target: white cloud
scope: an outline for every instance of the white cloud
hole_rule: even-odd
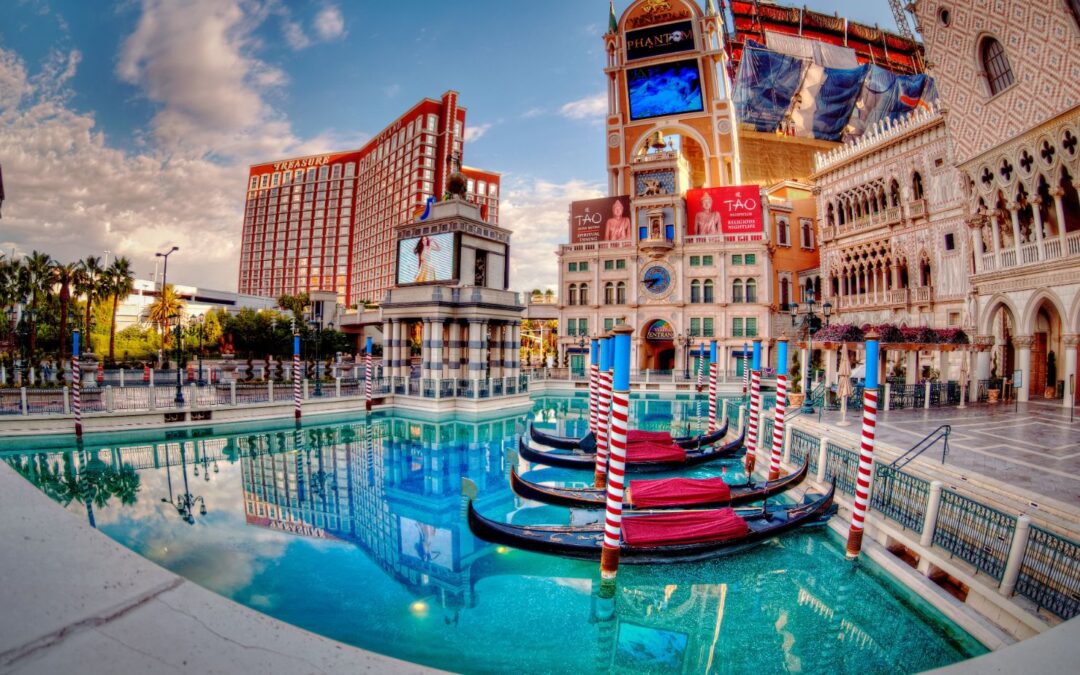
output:
[[[464,141],[469,142],[477,140],[484,136],[493,125],[489,123],[465,127],[466,128],[464,132]]]
[[[319,11],[314,20],[314,27],[317,34],[323,41],[329,41],[341,38],[345,35],[345,24],[344,19],[339,9],[335,6],[330,5],[325,7]]]
[[[283,23],[283,30],[286,41],[290,48],[297,51],[307,48],[311,45],[311,40],[304,32],[300,24],[291,20],[285,20]]]
[[[511,288],[518,290],[544,289],[556,286],[558,271],[554,264],[535,264],[536,260],[553,261],[557,245],[568,242],[569,224],[569,206],[571,201],[604,197],[602,185],[576,180],[556,184],[542,179],[512,177],[503,179],[501,187],[502,196],[499,209],[500,226],[512,230]]]
[[[559,114],[570,119],[591,119],[602,118],[607,112],[608,106],[606,94],[600,93],[595,95],[590,96],[566,103],[560,107]]]
[[[383,92],[387,98],[392,98],[396,96],[400,93],[401,89],[401,85],[397,83],[394,83],[383,88]]]
[[[534,107],[529,109],[522,113],[521,117],[525,119],[529,119],[539,117],[545,114],[546,110],[541,107]]]

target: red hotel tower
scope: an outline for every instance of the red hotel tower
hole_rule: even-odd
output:
[[[365,300],[381,302],[384,292],[394,284],[394,226],[412,219],[430,197],[444,195],[447,179],[462,156],[466,110],[458,105],[458,92],[448,91],[439,100],[423,99],[357,150],[294,158],[252,165],[249,172],[238,283],[240,292],[271,297],[323,290],[334,291],[346,307]],[[469,199],[485,206],[486,220],[498,224],[499,174],[462,166],[469,183]]]

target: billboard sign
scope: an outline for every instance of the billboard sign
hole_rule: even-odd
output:
[[[603,241],[618,241],[631,239],[632,230],[628,195],[571,202],[570,209],[570,243],[589,243]]]
[[[680,60],[627,69],[628,96],[631,120],[638,120],[662,116],[704,111],[700,74],[697,59]]]
[[[453,279],[454,271],[454,233],[440,233],[431,235],[401,239],[398,242],[398,261],[397,284],[402,285],[449,281]]]
[[[742,240],[761,240],[764,235],[764,226],[759,186],[755,185],[689,189],[686,194],[687,216],[687,227],[689,236],[714,235],[720,234],[738,237]]]
[[[627,61],[658,56],[686,51],[694,49],[694,36],[691,21],[681,21],[674,23],[666,24],[635,30],[627,31],[626,38]]]

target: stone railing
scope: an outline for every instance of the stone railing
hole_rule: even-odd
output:
[[[870,149],[884,144],[900,136],[924,126],[928,126],[940,120],[941,116],[937,105],[933,103],[929,109],[920,108],[894,122],[883,120],[869,129],[859,140],[836,148],[826,153],[816,153],[814,160],[814,173],[820,173],[863,153]]]
[[[980,254],[981,269],[978,270],[978,274],[990,273],[1013,268],[1039,264],[1060,259],[1064,257],[1080,256],[1080,231],[1067,234],[1064,238],[1057,235],[1046,237],[1041,243],[1037,241],[1022,243],[1019,252],[1019,262],[1017,247],[1010,245],[1002,247],[998,253],[988,252]]]
[[[919,199],[908,202],[908,208],[909,218],[913,219],[926,217],[927,210],[926,199]]]
[[[930,287],[924,286],[922,287],[917,287],[913,289],[913,302],[918,303],[930,303],[933,299],[933,289]]]

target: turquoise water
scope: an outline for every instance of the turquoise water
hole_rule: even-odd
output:
[[[462,516],[461,477],[469,477],[479,485],[478,510],[518,522],[568,523],[567,510],[516,501],[507,485],[507,451],[514,448],[526,414],[487,421],[426,421],[393,414],[376,416],[373,423],[306,423],[299,434],[290,426],[117,436],[66,447],[43,441],[30,452],[4,454],[4,459],[48,494],[127,547],[209,589],[292,624],[359,647],[448,670],[480,672],[916,672],[980,654],[986,650],[930,606],[879,572],[871,562],[846,563],[841,540],[824,528],[797,532],[743,554],[704,564],[622,568],[613,599],[598,596],[598,566],[491,546],[472,537]],[[696,403],[645,400],[632,403],[634,418],[650,428],[695,428]],[[554,431],[573,433],[583,424],[584,399],[537,399],[531,417]],[[738,461],[697,468],[696,474],[743,476]],[[581,480],[581,475],[541,468],[530,477],[564,481]]]

